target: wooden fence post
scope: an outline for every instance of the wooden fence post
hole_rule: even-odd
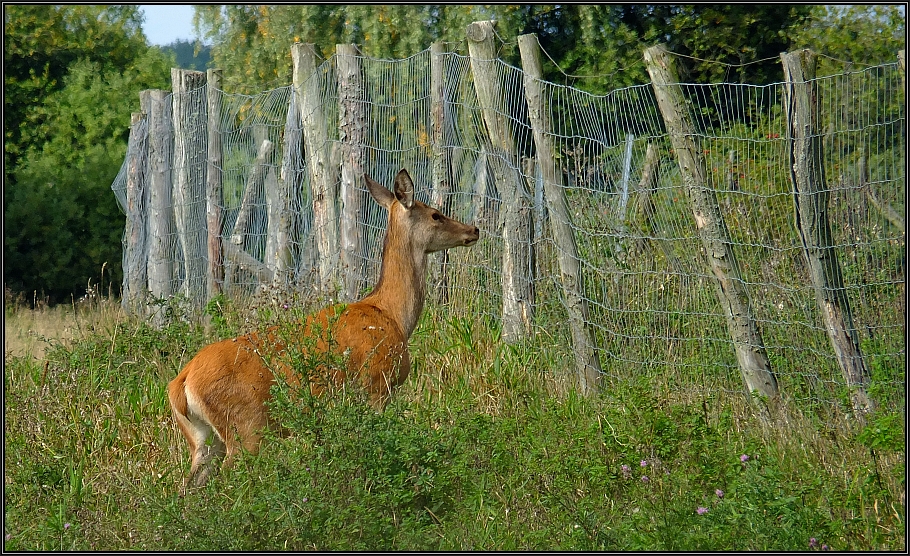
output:
[[[173,239],[174,217],[172,198],[172,182],[171,173],[173,154],[173,140],[171,116],[172,108],[168,92],[161,90],[145,90],[140,95],[140,102],[148,116],[149,124],[149,191],[148,204],[149,220],[148,287],[150,295],[155,304],[152,308],[152,321],[155,326],[163,326],[166,322],[166,314],[162,303],[170,299],[174,292],[174,243]]]
[[[851,395],[854,412],[860,420],[875,407],[873,401],[866,392],[869,374],[862,355],[836,251],[833,246],[830,226],[827,215],[829,192],[824,170],[821,138],[818,134],[817,109],[818,93],[815,81],[816,55],[807,49],[781,54],[784,72],[784,101],[789,133],[791,175],[796,213],[795,222],[815,291],[817,301],[830,340]]]
[[[339,253],[337,228],[338,224],[337,197],[337,184],[331,181],[330,149],[323,106],[322,85],[320,77],[317,73],[315,45],[298,43],[292,46],[293,80],[302,126],[312,196],[318,263],[318,270],[322,291],[331,295],[337,291],[337,280],[336,263]]]
[[[290,91],[283,141],[283,154],[279,180],[279,207],[277,233],[274,257],[274,280],[282,285],[289,285],[289,271],[293,268],[294,254],[294,240],[299,238],[298,226],[302,218],[298,214],[300,207],[297,202],[300,198],[301,174],[300,169],[301,137],[300,120],[294,87]]]
[[[208,237],[205,216],[205,174],[207,154],[204,147],[206,137],[205,126],[207,121],[205,95],[206,74],[202,72],[173,68],[171,72],[173,93],[172,98],[173,107],[175,195],[175,212],[178,236],[183,254],[184,272],[183,292],[195,310],[201,309],[204,303],[206,279],[205,256]]]
[[[503,201],[502,326],[502,338],[510,343],[529,337],[533,318],[534,292],[532,275],[531,236],[532,232],[531,213],[531,196],[519,175],[517,158],[514,153],[513,134],[508,115],[509,107],[505,105],[498,70],[499,62],[495,55],[493,21],[480,21],[468,25],[466,32],[474,82],[480,107],[493,149],[489,159]]]
[[[208,127],[206,186],[206,214],[208,239],[207,244],[208,265],[206,286],[208,299],[222,292],[224,273],[222,245],[223,222],[222,165],[221,124],[222,93],[221,89],[222,69],[208,69],[207,74],[207,105]]]
[[[343,301],[352,302],[359,298],[360,290],[365,282],[364,267],[362,214],[363,199],[364,151],[363,146],[367,129],[367,124],[364,109],[364,89],[360,59],[355,44],[337,44],[336,49],[336,62],[338,85],[339,119],[339,139],[342,151],[341,186],[342,215],[340,221],[341,235],[341,261],[343,273]]]
[[[658,104],[667,128],[687,190],[697,229],[712,270],[717,298],[724,311],[743,379],[749,392],[758,394],[770,400],[778,397],[778,386],[769,361],[758,325],[753,315],[748,292],[739,272],[739,268],[726,225],[721,214],[715,192],[707,187],[705,164],[701,150],[696,143],[696,134],[670,53],[661,44],[644,50],[644,57]]]
[[[580,269],[576,243],[566,197],[556,168],[553,145],[550,137],[551,127],[548,110],[542,98],[540,81],[542,76],[537,38],[533,33],[519,36],[518,40],[524,74],[524,84],[539,166],[542,174],[545,196],[550,218],[550,224],[556,247],[561,282],[565,293],[566,305],[573,342],[576,366],[580,390],[587,395],[597,392],[600,388],[602,371],[596,351],[596,345],[593,331],[588,326],[588,307],[584,292],[583,276]]]
[[[431,113],[433,129],[432,141],[433,147],[433,171],[431,204],[441,210],[444,214],[451,215],[451,148],[446,145],[446,104],[445,47],[442,41],[432,43],[430,50],[431,80]],[[436,254],[431,270],[431,283],[435,286],[437,302],[441,304],[447,304],[449,299],[448,282],[448,249]]]
[[[141,113],[131,113],[131,122],[127,153],[128,160],[126,186],[126,227],[124,257],[124,281],[126,286],[123,292],[122,305],[130,314],[141,314],[145,311],[143,307],[148,287],[147,280],[147,261],[145,253],[147,242],[147,227],[145,198],[147,167],[148,141],[148,121],[145,115]]]

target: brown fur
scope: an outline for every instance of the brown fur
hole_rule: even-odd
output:
[[[422,310],[426,293],[427,253],[459,246],[470,246],[479,239],[479,229],[448,218],[413,198],[413,184],[406,170],[401,170],[396,177],[394,194],[365,175],[365,181],[373,198],[389,211],[389,224],[383,248],[380,278],[372,293],[356,303],[328,307],[308,317],[303,325],[303,334],[319,353],[331,352],[346,357],[344,370],[319,367],[308,379],[312,394],[320,395],[328,384],[338,384],[349,376],[359,378],[376,410],[384,408],[395,388],[404,382],[410,371],[410,358],[407,344]],[[255,333],[210,344],[201,350],[168,385],[168,394],[175,421],[188,442],[192,460],[191,469],[186,483],[205,484],[212,470],[212,460],[225,455],[224,466],[229,466],[240,447],[254,453],[258,451],[264,429],[270,424],[266,404],[275,378],[263,359],[263,354],[277,354],[273,368],[280,371],[291,384],[299,384],[300,378],[279,360],[286,347],[275,337],[276,329],[271,327],[263,336]],[[213,431],[214,437],[210,447],[205,442]]]

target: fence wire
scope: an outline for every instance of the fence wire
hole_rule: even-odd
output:
[[[621,380],[645,369],[666,369],[666,379],[694,392],[742,391],[736,358],[683,180],[650,84],[622,88],[601,96],[545,81],[542,87],[562,187],[566,196],[597,353],[607,378]],[[451,52],[443,54],[444,120],[440,143],[434,142],[431,70],[430,50],[400,61],[359,57],[365,134],[357,146],[363,171],[390,188],[398,170],[406,167],[415,182],[417,199],[433,205],[434,160],[444,152],[450,182],[440,198],[454,218],[480,226],[482,240],[472,248],[448,252],[448,311],[499,323],[503,305],[504,198],[497,167],[521,176],[532,214],[525,247],[530,254],[532,332],[557,338],[568,369],[571,351],[564,292],[542,183],[520,69],[497,60],[496,67],[503,98],[497,112],[512,130],[512,153],[493,147],[475,89],[470,57]],[[323,63],[312,77],[321,99],[317,106],[327,126],[323,145],[306,145],[296,89],[290,85],[249,97],[222,91],[218,121],[222,193],[216,204],[223,223],[216,237],[248,258],[224,255],[223,290],[230,295],[247,295],[266,285],[312,294],[320,290],[319,259],[330,259],[365,292],[378,278],[386,214],[368,196],[361,178],[352,181],[360,203],[357,247],[346,260],[338,242],[333,253],[319,253],[322,226],[344,227],[343,209],[323,223],[313,208],[327,194],[340,204],[343,158],[352,146],[339,133],[340,106],[337,55]],[[749,298],[782,392],[793,399],[825,403],[844,395],[844,382],[823,323],[794,220],[794,198],[782,82],[768,85],[684,83],[683,87],[705,162],[706,186],[715,192]],[[896,63],[854,71],[849,68],[814,80],[833,250],[839,263],[861,346],[882,403],[903,405],[905,350],[905,105],[903,79]],[[128,218],[124,241],[124,301],[161,292],[199,301],[206,299],[206,188],[208,135],[187,132],[162,154],[150,151],[152,123],[144,119],[133,126],[127,158],[112,187]],[[207,88],[187,91],[187,104],[165,96],[162,121],[175,133],[171,106],[193,106],[205,115]],[[313,147],[327,154],[328,192],[320,190],[308,165]],[[171,194],[156,199],[151,194],[156,155],[165,171]],[[177,127],[201,126],[205,122],[186,115]],[[650,175],[646,170],[649,148],[657,153]],[[156,253],[170,253],[153,268]],[[168,284],[154,282],[164,271]]]

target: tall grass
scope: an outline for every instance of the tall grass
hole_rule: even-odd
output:
[[[576,395],[566,341],[540,326],[529,340],[517,345],[503,345],[493,319],[453,316],[435,307],[426,311],[411,342],[415,371],[382,414],[372,411],[355,388],[316,398],[277,388],[272,408],[288,434],[270,435],[257,456],[247,454],[201,489],[178,494],[189,465],[187,446],[171,420],[165,389],[168,381],[205,343],[274,321],[283,327],[305,308],[300,304],[266,306],[252,315],[221,299],[209,305],[209,327],[177,321],[160,330],[122,315],[110,300],[82,319],[69,338],[45,342],[43,360],[28,353],[5,354],[5,550],[781,550],[905,550],[905,429],[901,409],[883,408],[862,428],[836,408],[798,407],[785,399],[771,422],[760,419],[740,394],[675,388],[684,379],[672,365],[652,365],[613,371],[603,394],[590,400]]]

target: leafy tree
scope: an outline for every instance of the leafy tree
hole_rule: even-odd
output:
[[[112,279],[119,280],[124,219],[109,188],[125,156],[130,112],[136,109],[140,89],[166,87],[173,60],[147,45],[140,28],[141,16],[134,6],[63,6],[37,5],[8,7],[5,14],[6,48],[5,54],[6,132],[4,207],[4,281],[14,291],[42,290],[53,302],[68,300],[71,294],[79,295],[91,276],[97,284],[102,265],[106,262]]]
[[[522,8],[517,6],[393,5],[329,5],[229,5],[225,6],[207,5],[195,6],[194,22],[200,35],[212,42],[213,63],[224,70],[226,89],[248,94],[292,83],[290,45],[296,42],[315,44],[325,58],[333,55],[336,43],[357,43],[365,55],[378,58],[405,58],[427,48],[436,40],[458,42],[463,40],[466,26],[474,20],[497,19],[502,36],[513,36],[523,31]]]
[[[178,39],[173,43],[160,47],[167,54],[171,54],[175,57],[176,63],[175,67],[200,71],[204,71],[210,67],[211,57],[211,48],[212,47],[191,41],[187,41]]]
[[[807,5],[769,4],[732,4],[645,5],[637,4],[612,6],[615,17],[648,44],[665,43],[672,52],[692,58],[689,64],[683,64],[681,78],[700,83],[733,82],[765,84],[777,81],[782,76],[778,55],[790,48],[790,36],[808,20],[812,7]],[[734,70],[729,65],[739,65]]]
[[[119,6],[59,5],[38,4],[34,5],[12,5],[4,7],[4,64],[5,176],[7,182],[20,157],[32,147],[43,143],[49,138],[33,132],[40,120],[33,109],[49,94],[63,87],[63,79],[72,63],[82,58],[99,62],[108,67],[125,67],[147,48],[146,40],[141,31],[141,15],[136,6]]]
[[[900,5],[850,5],[846,6],[813,6],[810,22],[792,34],[793,48],[810,48],[824,57],[833,58],[840,65],[844,61],[866,65],[880,64],[896,60],[898,50],[904,49],[906,45],[906,23],[904,7]]]

